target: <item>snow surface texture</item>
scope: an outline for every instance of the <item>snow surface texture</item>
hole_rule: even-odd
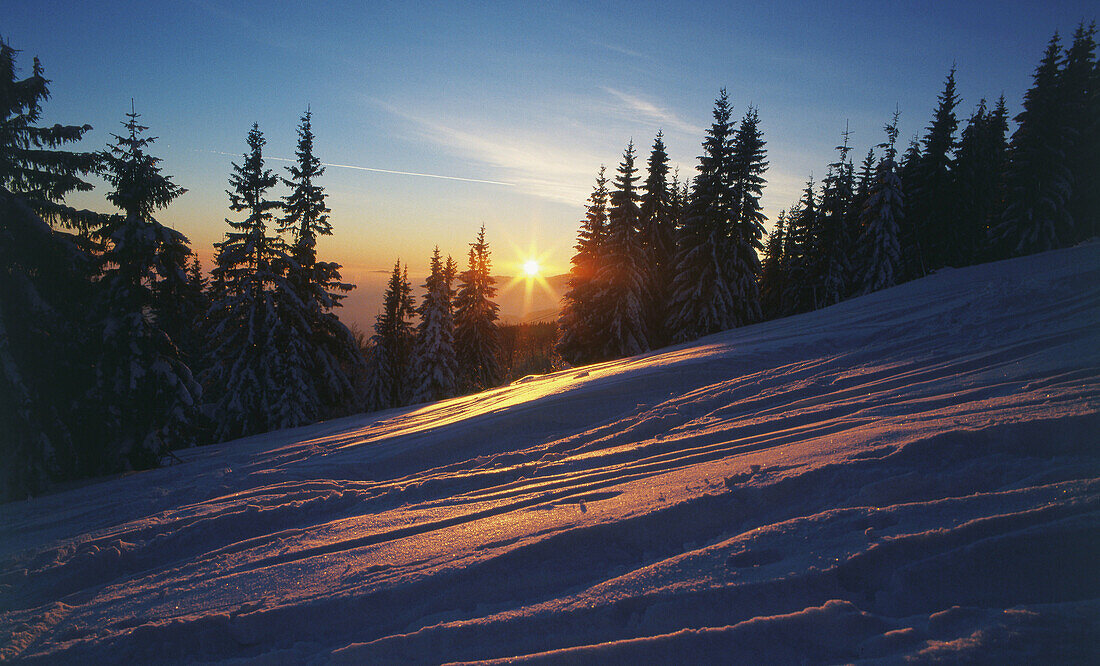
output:
[[[722,333],[659,353],[557,373],[471,396],[279,432],[181,453],[187,464],[92,483],[32,500],[0,506],[0,655],[36,663],[228,661],[394,663],[520,659],[577,663],[667,662],[843,662],[857,660],[1093,661],[1100,659],[1100,242],[1076,248],[960,270],[950,270],[816,312]]]

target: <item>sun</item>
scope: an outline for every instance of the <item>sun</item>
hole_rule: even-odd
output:
[[[540,267],[538,261],[531,259],[523,263],[523,270],[526,276],[532,278],[538,276],[540,271]]]

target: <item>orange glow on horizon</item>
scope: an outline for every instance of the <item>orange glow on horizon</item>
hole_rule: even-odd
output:
[[[513,246],[514,256],[518,258],[508,264],[509,272],[512,276],[502,288],[502,292],[506,293],[522,285],[523,293],[523,312],[528,312],[531,308],[534,301],[533,297],[536,286],[547,295],[553,297],[557,296],[545,277],[549,266],[547,261],[552,253],[550,251],[538,252],[533,243],[526,250]]]

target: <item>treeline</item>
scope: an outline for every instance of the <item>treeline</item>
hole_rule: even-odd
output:
[[[438,400],[495,386],[503,380],[497,304],[492,300],[496,295],[495,279],[491,274],[491,256],[483,225],[468,252],[467,269],[459,274],[457,264],[449,255],[444,262],[437,246],[430,260],[430,272],[424,285],[425,293],[419,307],[415,304],[405,266],[395,262],[383,299],[383,304],[365,351],[368,366],[365,398],[362,404],[367,410],[378,410],[421,402]]]
[[[780,215],[765,247],[761,285],[764,314],[773,317],[811,310],[920,277],[946,266],[958,267],[1068,246],[1096,235],[1100,218],[1100,77],[1095,54],[1095,27],[1080,25],[1069,47],[1063,50],[1057,33],[1050,41],[1015,121],[1019,124],[1009,139],[1009,120],[1003,95],[991,106],[982,98],[960,132],[954,67],[949,73],[924,136],[913,140],[899,159],[897,115],[885,127],[886,140],[866,154],[857,171],[851,160],[847,134],[819,187],[809,180],[800,200]]]
[[[0,41],[0,387],[1,501],[40,493],[52,482],[159,465],[174,449],[311,423],[323,418],[445,397],[494,385],[502,381],[494,281],[484,228],[470,248],[468,270],[459,273],[456,263],[434,254],[422,304],[414,305],[406,270],[397,265],[372,337],[364,349],[333,312],[353,286],[341,280],[340,266],[317,257],[317,238],[332,234],[309,111],[300,118],[295,162],[280,176],[264,166],[264,136],[255,123],[247,135],[248,149],[229,175],[229,216],[223,240],[215,244],[215,264],[207,278],[184,235],[160,223],[155,216],[186,191],[164,174],[150,150],[155,141],[132,109],[106,149],[92,153],[62,149],[91,131],[90,125],[38,127],[49,84],[36,57],[30,77],[17,79],[16,50]],[[76,209],[63,203],[69,193],[93,190],[86,177],[95,174],[107,181],[106,199],[119,209],[109,214]]]
[[[633,142],[628,145],[611,186],[601,166],[579,234],[560,319],[561,335],[557,348],[565,360],[577,364],[631,355],[752,322],[760,318],[758,278],[764,216],[759,205],[767,163],[757,110],[751,107],[735,125],[727,94],[723,89],[717,99],[695,179],[683,184],[669,174],[668,158],[662,135],[658,133],[648,159],[645,182],[639,187]]]
[[[628,147],[612,183],[601,166],[579,233],[560,323],[559,351],[568,362],[581,363],[626,356],[760,320],[808,311],[920,277],[945,266],[961,266],[1064,247],[1096,235],[1100,221],[1100,77],[1095,54],[1095,25],[1080,25],[1065,50],[1057,34],[1049,42],[1010,139],[1004,96],[991,106],[981,99],[960,134],[953,67],[925,133],[898,158],[898,113],[885,127],[885,140],[867,152],[857,169],[852,160],[847,131],[819,186],[811,178],[798,202],[780,214],[765,246],[762,242],[764,217],[758,205],[767,165],[757,111],[751,107],[735,128],[725,90],[719,94],[695,177],[684,184],[668,176],[668,160],[661,134],[655,140],[641,188],[632,144]]]

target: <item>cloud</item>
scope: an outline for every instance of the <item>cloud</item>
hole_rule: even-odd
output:
[[[614,44],[606,42],[590,39],[589,42],[594,45],[612,52],[638,59],[648,60],[652,60],[651,57],[633,50]]]
[[[683,120],[673,112],[660,107],[653,103],[641,98],[610,87],[601,87],[604,91],[616,98],[630,110],[647,118],[669,129],[674,129],[692,135],[698,136],[704,134],[704,129]]]
[[[322,166],[381,173],[430,178],[513,187],[514,183],[500,181],[435,174],[405,171],[363,166],[320,162]],[[292,163],[297,161],[294,159],[266,156],[266,160]],[[205,151],[212,153],[236,157],[235,154],[222,151]]]
[[[373,103],[411,124],[423,138],[466,158],[473,159],[501,170],[505,174],[502,179],[513,185],[521,192],[549,200],[575,206],[583,204],[589,193],[587,188],[601,160],[599,156],[582,149],[573,149],[562,145],[560,137],[544,138],[531,131],[524,133],[515,129],[495,129],[483,128],[463,129],[436,121],[430,121],[378,100],[372,100]]]

